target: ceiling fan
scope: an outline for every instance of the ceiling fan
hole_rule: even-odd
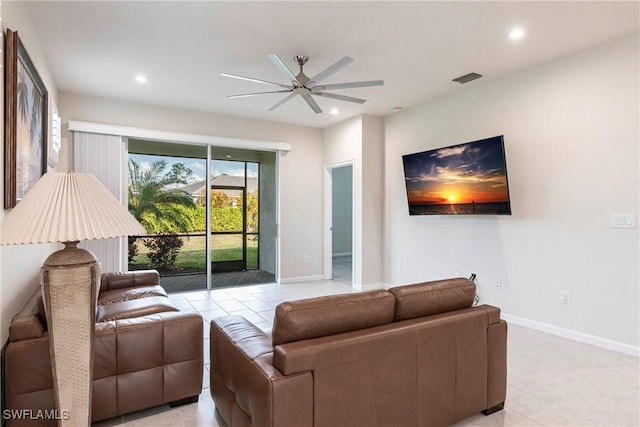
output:
[[[311,78],[307,77],[302,70],[309,58],[304,55],[298,55],[293,58],[300,67],[299,75],[294,75],[279,57],[275,54],[269,54],[268,57],[291,84],[284,84],[227,73],[221,73],[223,77],[228,77],[281,87],[281,90],[232,95],[227,98],[237,98],[276,93],[288,93],[290,94],[267,110],[273,111],[297,95],[301,96],[316,114],[322,113],[322,110],[311,95],[320,96],[354,103],[363,104],[367,100],[359,98],[331,93],[325,91],[340,89],[376,86],[381,86],[385,83],[381,80],[319,85],[320,83],[354,61],[351,57],[346,56]]]

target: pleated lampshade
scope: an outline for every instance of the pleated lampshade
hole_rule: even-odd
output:
[[[140,224],[114,196],[91,174],[69,172],[65,173],[46,173],[0,224],[0,243],[4,245],[76,241],[111,238],[124,236],[146,234],[145,230]]]

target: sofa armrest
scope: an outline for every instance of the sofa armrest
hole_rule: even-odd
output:
[[[44,328],[38,316],[36,315],[23,315],[17,314],[12,320],[9,330],[9,341],[12,342],[33,338],[40,338],[44,332]]]
[[[500,308],[493,306],[485,304],[477,306],[478,309],[482,309],[483,310],[487,313],[489,325],[493,324],[498,323],[501,321],[500,316],[501,312]]]
[[[142,286],[157,285],[160,283],[159,278],[159,273],[155,270],[139,270],[139,271],[103,273],[101,277],[101,284],[100,291]]]
[[[202,389],[203,367],[203,320],[199,314],[184,312],[166,312],[134,318],[97,323],[94,338],[94,401],[104,403],[93,407],[93,417],[94,421],[188,398],[199,395]],[[106,407],[106,402],[115,405],[110,408]]]
[[[171,363],[176,363],[194,360],[199,361],[203,366],[203,324],[202,317],[198,314],[187,312],[165,312],[145,316],[97,323],[94,336],[94,379],[98,379],[103,377],[150,369]]]
[[[282,426],[301,427],[313,425],[313,377],[309,371],[286,376],[273,366],[273,358],[271,338],[244,318],[237,316],[225,316],[211,321],[210,341],[211,359],[210,369],[211,381],[211,393],[217,408],[224,420],[231,426],[231,419],[237,420],[243,418],[255,427],[278,427]]]
[[[503,319],[488,326],[487,335],[488,366],[487,393],[487,408],[492,408],[500,404],[505,402],[506,397],[507,379],[507,339],[508,329],[507,324]]]
[[[506,322],[500,318],[501,310],[497,307],[485,304],[476,307],[485,311],[487,315],[488,322],[487,329],[487,408],[492,408],[504,403],[506,397],[507,377],[507,345],[508,327]]]
[[[50,360],[48,332],[45,332],[41,337],[9,342],[5,350],[3,370],[5,381],[7,404],[7,408],[17,408],[22,395],[51,388],[53,383],[52,376],[52,369]]]

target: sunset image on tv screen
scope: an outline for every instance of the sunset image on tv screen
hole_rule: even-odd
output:
[[[458,145],[403,156],[405,179],[410,215],[481,214],[511,214],[503,136],[490,138]]]

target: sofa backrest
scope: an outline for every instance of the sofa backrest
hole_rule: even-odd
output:
[[[418,318],[471,307],[475,297],[476,287],[474,282],[463,278],[456,278],[395,287],[387,291],[383,290],[320,297],[280,303],[276,308],[272,333],[272,342],[274,347],[281,344],[359,330],[382,325],[396,321]]]
[[[395,321],[412,319],[471,307],[476,294],[476,286],[473,281],[463,278],[455,278],[390,288],[389,290],[395,297]]]
[[[285,343],[363,329],[381,325],[393,322],[395,299],[392,294],[383,290],[328,296],[280,303],[276,308],[272,333],[272,342],[274,347]]]
[[[137,270],[139,271],[103,273],[101,276],[100,291],[141,286],[157,285],[160,283],[159,274],[156,270]]]

